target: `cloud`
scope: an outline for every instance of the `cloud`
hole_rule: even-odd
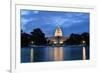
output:
[[[57,25],[61,25],[65,22],[69,20],[69,19],[61,17],[54,17],[52,18],[54,23]]]
[[[66,22],[70,19],[66,18],[65,18],[57,16],[52,16],[48,17],[43,17],[42,20],[43,20],[45,24],[49,24],[54,26],[61,25],[65,22]]]
[[[27,28],[26,25],[28,26],[32,26],[29,24],[28,23],[32,22],[33,24],[33,22],[38,20],[38,18],[33,18],[25,19],[27,18],[22,18],[21,21],[21,28],[24,30]]]
[[[79,25],[77,24],[81,23],[85,21],[82,19],[77,19],[74,17],[67,18],[67,15],[65,19],[65,17],[56,17],[58,16],[54,17],[48,18],[51,19],[51,24],[55,24],[55,26],[59,25],[67,27],[72,27],[70,26]],[[49,23],[50,23],[50,22],[49,21]]]
[[[64,28],[64,31],[67,27],[67,29],[71,27],[72,29],[73,27],[73,31],[81,31],[84,29],[80,30],[74,28],[79,27],[81,27],[81,25],[85,27],[85,25],[86,27],[88,23],[85,22],[89,22],[89,14],[87,13],[71,12],[63,12],[65,13],[61,12],[55,12],[45,11],[31,10],[22,10],[21,13],[21,27],[25,32],[29,32],[36,28],[41,28],[45,34],[50,35],[51,35],[55,32],[53,32],[58,24],[59,25],[63,28]],[[66,30],[65,33],[67,33],[67,32]],[[88,29],[88,27],[85,28]],[[71,29],[68,30],[70,31]],[[71,32],[68,32],[68,34],[69,33]]]
[[[35,14],[38,14],[40,12],[37,10],[31,11]]]
[[[25,15],[30,14],[30,11],[26,10],[21,10],[21,15]]]

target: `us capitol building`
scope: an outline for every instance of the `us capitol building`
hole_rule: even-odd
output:
[[[55,45],[62,45],[64,41],[68,39],[68,37],[64,37],[63,34],[63,32],[59,25],[58,25],[55,30],[54,35],[55,36],[50,37],[49,36],[47,40],[51,40],[49,41],[51,42]]]

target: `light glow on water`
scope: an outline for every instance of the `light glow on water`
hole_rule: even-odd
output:
[[[35,49],[31,48],[30,53],[30,62],[33,62],[34,60],[34,50]]]
[[[31,48],[33,47],[26,48],[22,48],[21,51],[21,63],[34,62],[39,62],[54,61],[63,61],[67,60],[65,61],[69,60],[67,61],[72,60],[85,60],[89,59],[89,47],[75,46],[68,46],[66,47],[37,47]]]
[[[54,61],[62,61],[63,59],[63,48],[61,47],[55,47],[54,50]]]
[[[83,47],[83,51],[82,49],[83,53],[83,60],[86,60],[86,51],[84,45]]]

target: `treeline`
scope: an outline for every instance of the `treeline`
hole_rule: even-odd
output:
[[[85,45],[89,46],[89,33],[85,32],[81,34],[76,34],[72,33],[69,38],[70,39],[68,39],[65,41],[64,42],[65,45],[79,45],[83,43],[83,41],[85,41]]]
[[[34,45],[46,45],[47,43],[45,36],[45,34],[38,28],[36,29],[35,29],[29,34],[28,34],[22,31],[24,30],[21,30],[21,47],[25,47],[31,45],[31,44]]]
[[[35,29],[31,32],[30,33],[30,34],[23,32],[23,30],[21,30],[21,47],[27,47],[31,45],[50,45],[50,39],[48,42],[47,39],[45,36],[45,35],[40,28],[37,28]],[[87,46],[88,44],[89,46],[89,33],[85,32],[81,34],[75,34],[73,33],[69,36],[69,40],[68,38],[66,41],[64,41],[63,45],[77,45],[82,44],[83,39],[84,40]],[[54,45],[53,43],[52,45]]]

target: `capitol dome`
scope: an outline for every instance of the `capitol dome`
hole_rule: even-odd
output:
[[[55,31],[55,37],[62,37],[62,31],[59,25],[58,25]]]

